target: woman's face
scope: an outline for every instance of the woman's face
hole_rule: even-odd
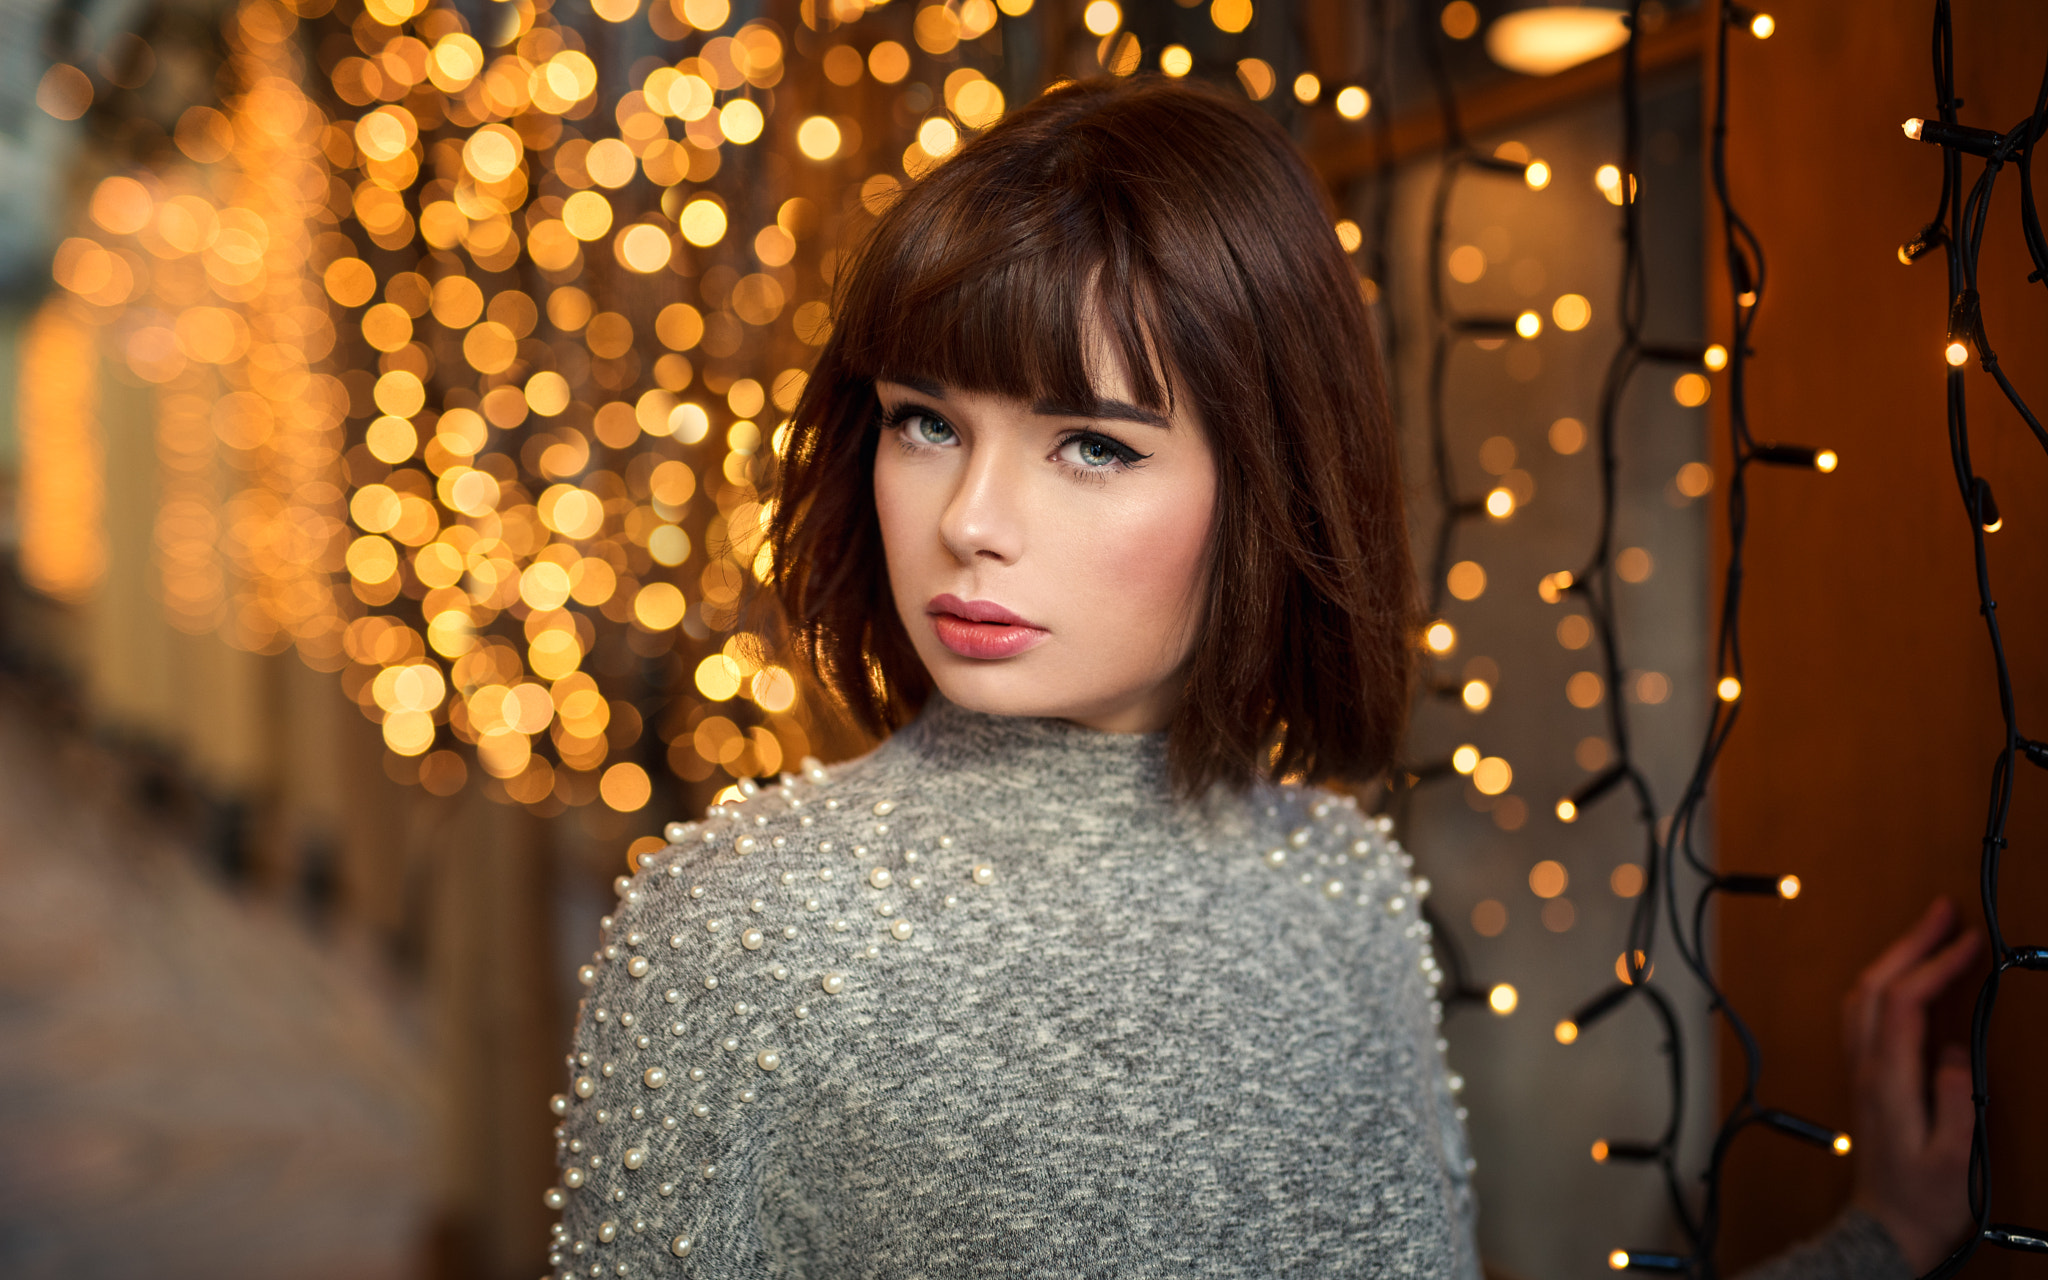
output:
[[[1092,405],[1037,404],[940,385],[878,381],[883,420],[874,471],[875,494],[894,601],[904,627],[941,693],[961,707],[990,714],[1061,718],[1109,732],[1143,732],[1166,728],[1178,704],[1184,667],[1201,621],[1216,484],[1215,457],[1183,393],[1166,419],[1138,406],[1120,364],[1100,340],[1092,343],[1099,401]]]

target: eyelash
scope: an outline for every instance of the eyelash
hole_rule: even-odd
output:
[[[1084,467],[1062,461],[1060,465],[1073,479],[1101,482],[1108,472],[1134,470],[1153,455],[1138,452],[1114,437],[1096,431],[1080,430],[1065,434],[1057,443],[1056,456],[1075,443],[1094,442],[1107,447],[1114,461],[1100,467]],[[906,403],[884,411],[880,426],[884,432],[894,433],[901,448],[911,452],[943,446],[913,440],[902,430],[915,419],[926,418],[943,426],[957,436],[957,430],[942,416],[916,403]]]

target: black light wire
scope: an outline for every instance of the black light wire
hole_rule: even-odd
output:
[[[1930,1280],[1956,1275],[1982,1244],[2048,1254],[2048,1230],[1994,1222],[1987,1043],[2002,978],[2010,969],[2048,969],[2048,947],[2012,945],[2006,940],[2000,917],[2000,872],[2018,765],[2023,759],[2048,769],[2048,745],[2022,736],[2007,654],[1992,591],[1986,536],[1999,517],[1989,482],[1975,472],[1971,456],[1964,366],[1953,362],[1945,375],[1948,437],[1955,475],[1972,535],[1975,581],[1994,664],[2002,722],[2001,741],[1992,766],[1989,804],[1981,842],[1980,889],[1992,964],[1973,1005],[1970,1040],[1973,1122],[1968,1184],[1973,1229],[1967,1239],[1927,1273]],[[2048,237],[2043,236],[2032,190],[2030,165],[2034,143],[2048,133],[2048,71],[2031,115],[2005,135],[1959,125],[1954,88],[1954,39],[1949,0],[1936,0],[1933,25],[1933,69],[1939,127],[1921,126],[1918,137],[1943,148],[1942,188],[1935,218],[1899,255],[1909,263],[1939,242],[1944,247],[1949,276],[1949,340],[1969,346],[2033,436],[2048,450],[2048,433],[2005,375],[1985,328],[1979,298],[1978,266],[1994,183],[2005,164],[2016,162],[2020,174],[2020,234],[2035,267],[2028,282],[2048,282]],[[1982,171],[1964,197],[1962,165],[1965,153],[1983,157]]]
[[[1443,132],[1424,258],[1431,344],[1426,413],[1431,479],[1437,502],[1437,522],[1430,540],[1427,598],[1428,617],[1441,618],[1447,576],[1458,526],[1486,515],[1484,500],[1460,497],[1450,457],[1445,399],[1446,380],[1452,347],[1468,338],[1516,338],[1514,316],[1453,314],[1447,306],[1442,281],[1449,202],[1459,179],[1470,170],[1527,181],[1527,165],[1474,150],[1465,133],[1451,78],[1426,0],[1416,0],[1414,9]],[[1425,904],[1425,916],[1447,971],[1443,1002],[1447,1008],[1486,1003],[1488,991],[1471,980],[1469,964],[1432,906]],[[1379,272],[1388,271],[1394,158],[1389,124],[1380,124],[1373,262]],[[1458,776],[1448,759],[1395,769],[1395,784],[1383,795],[1381,806],[1405,828],[1413,793],[1419,785]],[[1391,91],[1392,6],[1379,7],[1384,88]],[[1457,696],[1461,685],[1425,680],[1416,693],[1423,702]],[[1382,295],[1391,302],[1390,282],[1382,275],[1379,279]],[[1390,348],[1388,367],[1396,365]]]
[[[1747,532],[1748,468],[1755,464],[1815,467],[1825,452],[1802,446],[1758,442],[1751,433],[1746,402],[1746,367],[1765,282],[1762,245],[1732,204],[1726,165],[1729,33],[1757,15],[1725,0],[1718,6],[1716,80],[1709,170],[1718,204],[1733,308],[1732,339],[1727,351],[1731,475],[1728,490],[1730,544],[1716,642],[1715,692],[1701,751],[1668,826],[1660,835],[1650,789],[1630,750],[1614,611],[1612,549],[1619,412],[1629,380],[1645,363],[1700,363],[1709,349],[1703,344],[1650,344],[1641,335],[1646,291],[1636,176],[1641,168],[1640,2],[1631,5],[1621,79],[1624,142],[1619,191],[1623,227],[1622,338],[1603,389],[1600,426],[1601,526],[1591,565],[1566,588],[1585,599],[1604,655],[1610,689],[1609,719],[1619,760],[1568,799],[1575,812],[1625,782],[1634,793],[1647,838],[1643,891],[1632,916],[1620,967],[1625,981],[1585,1006],[1573,1021],[1575,1031],[1639,993],[1650,999],[1667,1027],[1665,1050],[1673,1059],[1671,1108],[1662,1138],[1655,1144],[1625,1144],[1627,1157],[1657,1164],[1691,1251],[1686,1254],[1617,1250],[1609,1262],[1619,1268],[1687,1273],[1708,1280],[1715,1274],[1723,1170],[1732,1141],[1757,1123],[1837,1151],[1847,1150],[1847,1136],[1789,1113],[1758,1104],[1761,1048],[1713,975],[1706,944],[1707,915],[1717,893],[1777,894],[1782,882],[1775,876],[1721,873],[1692,844],[1715,764],[1738,716],[1743,665],[1740,641],[1741,600]],[[1703,1173],[1698,1215],[1693,1214],[1676,1161],[1685,1082],[1668,1003],[1650,982],[1659,910],[1668,915],[1674,949],[1708,994],[1710,1011],[1724,1018],[1744,1057],[1743,1090],[1721,1120]],[[1699,878],[1687,912],[1676,873],[1679,853]],[[1726,680],[1736,681],[1735,697],[1719,696]]]

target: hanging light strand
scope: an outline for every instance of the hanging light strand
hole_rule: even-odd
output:
[[[1443,284],[1450,201],[1461,179],[1473,173],[1517,177],[1536,190],[1544,184],[1529,179],[1529,169],[1540,162],[1516,162],[1476,150],[1467,139],[1435,21],[1426,0],[1418,0],[1415,8],[1444,138],[1432,200],[1425,260],[1431,346],[1426,409],[1432,486],[1437,498],[1436,527],[1431,538],[1427,606],[1429,617],[1441,618],[1458,530],[1466,523],[1488,517],[1487,498],[1462,496],[1451,461],[1446,404],[1448,370],[1454,350],[1466,341],[1517,337],[1516,317],[1459,314],[1448,308]],[[1374,223],[1378,246],[1372,259],[1383,292],[1392,263],[1384,248],[1392,223],[1393,156],[1391,136],[1382,115]],[[1481,758],[1475,750],[1470,765],[1454,759],[1412,764],[1396,772],[1397,778],[1413,780],[1391,790],[1382,805],[1405,827],[1414,791],[1421,784],[1469,775]],[[1491,991],[1471,979],[1471,970],[1449,931],[1432,917],[1432,929],[1452,980],[1442,996],[1447,1007],[1490,1004]],[[1420,699],[1461,699],[1472,709],[1483,707],[1491,692],[1482,682],[1425,680],[1417,693]],[[1393,6],[1383,5],[1375,10],[1384,49],[1379,90],[1384,100],[1391,100]],[[1425,635],[1425,646],[1448,651],[1452,629],[1439,621]],[[1383,335],[1389,368],[1398,368],[1392,325]]]
[[[1621,674],[1612,596],[1617,421],[1621,399],[1632,375],[1649,363],[1677,363],[1727,370],[1732,471],[1728,490],[1730,542],[1716,641],[1713,701],[1701,750],[1669,825],[1660,837],[1649,788],[1631,753],[1626,714],[1617,701],[1609,711],[1619,762],[1557,807],[1566,819],[1626,781],[1636,796],[1647,839],[1643,893],[1638,900],[1618,970],[1623,984],[1571,1022],[1573,1041],[1586,1025],[1640,992],[1659,1004],[1651,979],[1659,910],[1669,916],[1675,949],[1727,1024],[1744,1057],[1743,1088],[1718,1125],[1695,1210],[1677,1170],[1675,1142],[1684,1093],[1682,1069],[1674,1061],[1671,1117],[1660,1143],[1634,1145],[1645,1161],[1657,1164],[1692,1248],[1686,1256],[1616,1249],[1609,1259],[1614,1269],[1683,1271],[1710,1278],[1715,1272],[1724,1160],[1736,1136],[1757,1124],[1846,1155],[1849,1135],[1758,1102],[1761,1046],[1721,988],[1709,962],[1705,933],[1715,894],[1797,896],[1797,876],[1719,872],[1691,843],[1715,765],[1739,714],[1742,693],[1741,600],[1751,465],[1780,465],[1830,473],[1838,461],[1832,449],[1756,442],[1747,422],[1746,368],[1766,275],[1761,243],[1733,205],[1726,169],[1729,38],[1738,25],[1761,40],[1769,34],[1752,11],[1724,1],[1719,10],[1710,172],[1719,207],[1733,313],[1729,346],[1646,342],[1641,334],[1646,298],[1640,215],[1634,198],[1621,198],[1623,229],[1622,343],[1611,364],[1602,399],[1599,440],[1602,487],[1601,528],[1591,564],[1567,588],[1585,596],[1611,681]],[[1641,100],[1636,6],[1623,56],[1621,87],[1625,139],[1620,191],[1633,193],[1640,160]],[[1675,872],[1681,852],[1697,878],[1687,902]],[[1674,1052],[1675,1030],[1666,1016],[1665,1052]]]
[[[1970,1039],[1974,1128],[1968,1190],[1974,1226],[1967,1239],[1929,1273],[1929,1280],[1956,1275],[1983,1244],[2027,1252],[2048,1252],[2048,1230],[1994,1222],[1988,1040],[2002,980],[2009,970],[2048,970],[2048,947],[2011,944],[2005,935],[2000,912],[2000,871],[2019,767],[2024,761],[2048,769],[2048,747],[2020,733],[2020,715],[1992,585],[1986,541],[2003,523],[1989,480],[1975,472],[1970,446],[1966,380],[1971,353],[2045,450],[2048,433],[2005,374],[1986,331],[1979,299],[1979,263],[1994,184],[2008,162],[2018,168],[2020,234],[2035,269],[2027,280],[2048,282],[2048,236],[2044,236],[2033,195],[2030,164],[2035,142],[2048,134],[2048,70],[2045,74],[2031,115],[2004,134],[1960,124],[1954,86],[1954,38],[1949,0],[1934,5],[1933,59],[1938,118],[1905,122],[1905,137],[1942,148],[1942,184],[1936,216],[1898,251],[1907,265],[1942,247],[1949,273],[1949,333],[1945,356],[1946,414],[1952,465],[1971,533],[1975,582],[1993,661],[2002,723],[1981,844],[1982,905],[1993,962],[1973,1008]],[[1963,156],[1981,158],[1980,173],[1964,195]]]

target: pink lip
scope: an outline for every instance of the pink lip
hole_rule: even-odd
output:
[[[987,660],[1007,658],[1034,648],[1049,636],[1047,632],[992,601],[964,601],[952,594],[940,594],[929,601],[927,607],[937,637],[949,650],[963,657]]]

